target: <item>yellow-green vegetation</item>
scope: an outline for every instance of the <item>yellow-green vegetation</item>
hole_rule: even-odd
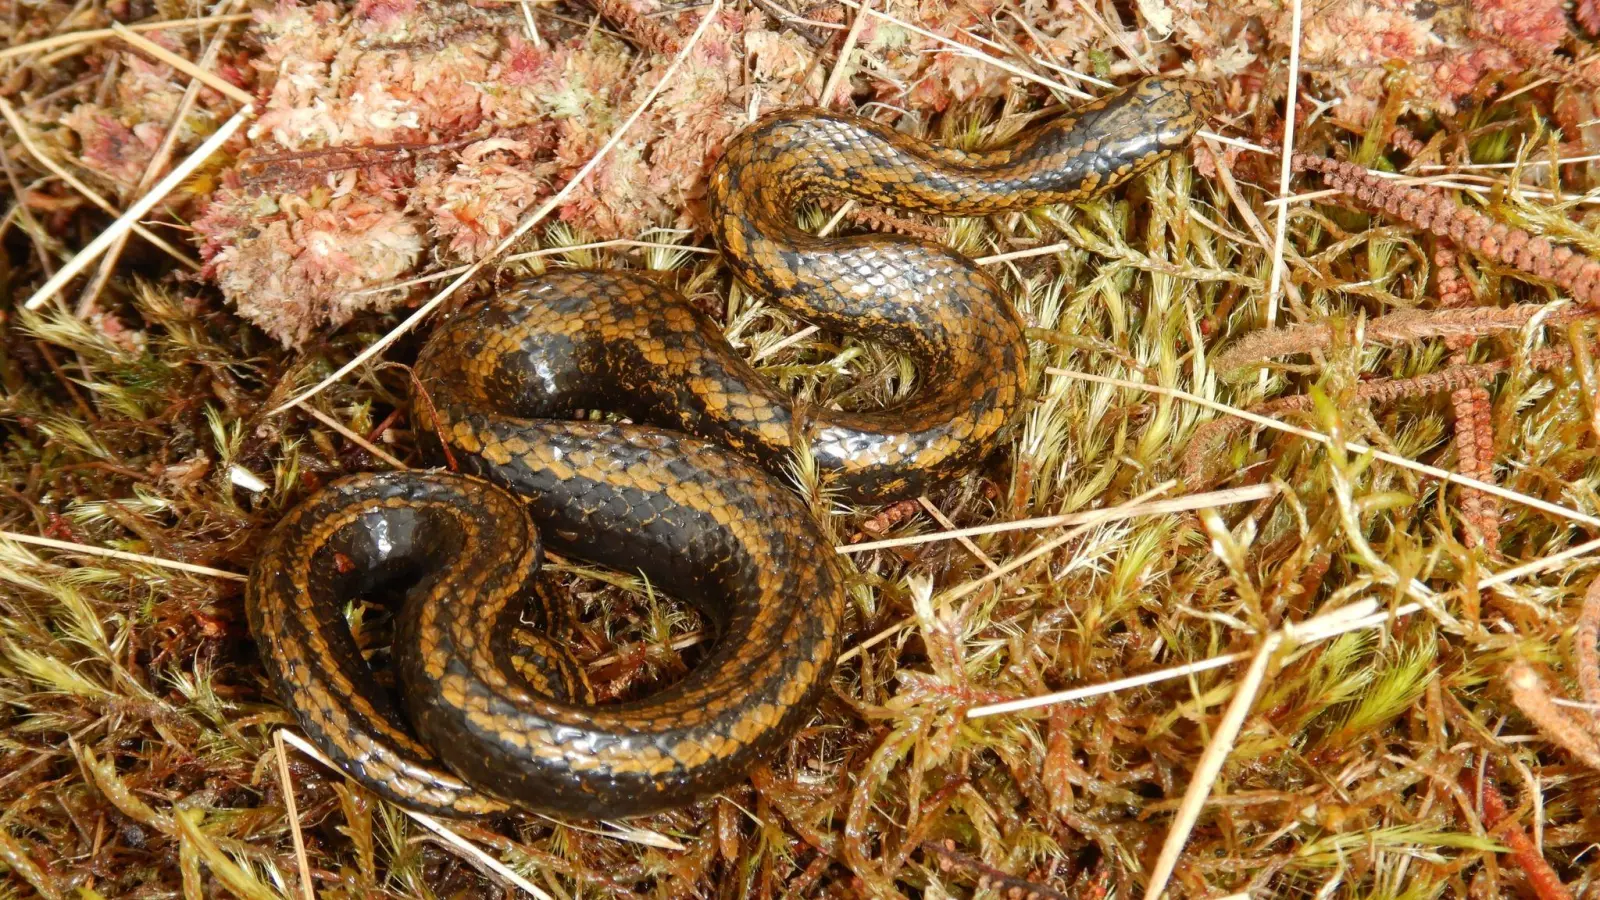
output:
[[[839,502],[803,455],[791,475],[840,547],[947,530],[1022,520],[1256,485],[1276,486],[1265,499],[1118,519],[1078,530],[1048,525],[850,553],[849,640],[832,689],[801,736],[736,790],[688,809],[625,823],[566,823],[530,814],[455,826],[465,840],[553,897],[688,896],[1139,896],[1246,665],[1244,661],[1032,710],[969,719],[968,709],[1236,654],[1246,661],[1269,633],[1358,601],[1407,614],[1326,640],[1284,640],[1179,859],[1168,896],[1415,898],[1552,894],[1534,859],[1575,898],[1600,892],[1600,777],[1549,724],[1551,710],[1593,735],[1600,711],[1583,705],[1577,628],[1595,553],[1495,578],[1600,537],[1600,417],[1594,319],[1553,283],[1468,246],[1455,248],[1470,307],[1548,306],[1508,326],[1492,312],[1450,331],[1423,315],[1402,338],[1373,340],[1385,315],[1440,309],[1439,238],[1342,193],[1289,205],[1281,291],[1270,321],[1277,156],[1178,157],[1114,198],[984,220],[906,222],[989,264],[1029,322],[1034,398],[1004,452],[919,504],[861,509]],[[292,721],[265,684],[242,613],[241,580],[266,529],[317,484],[386,463],[303,410],[271,413],[396,326],[408,311],[367,312],[292,352],[241,320],[208,283],[180,279],[133,245],[86,319],[63,301],[26,314],[19,303],[105,220],[87,210],[49,220],[57,241],[40,240],[45,197],[5,220],[0,385],[0,528],[79,547],[0,542],[0,898],[301,897],[304,870],[322,898],[520,896],[481,860],[272,737]],[[874,409],[912,394],[919,374],[896,354],[801,324],[728,280],[702,229],[603,234],[566,222],[536,229],[514,252],[554,251],[487,267],[460,296],[478,296],[551,266],[649,267],[696,301],[767,376],[812,403]],[[1412,120],[1436,161],[1518,164],[1462,177],[1456,203],[1597,257],[1591,165],[1546,165],[1593,149],[1591,131],[1552,132],[1553,87]],[[682,674],[704,648],[700,617],[636,577],[559,560],[550,569],[580,618],[578,648],[603,699],[627,699]],[[403,401],[424,329],[306,403],[409,465],[422,461]],[[1018,82],[1008,97],[963,103],[913,127],[963,146],[983,148],[1017,132],[1047,102]],[[1414,161],[1373,130],[1325,118],[1302,126],[1295,150],[1397,171]],[[1333,438],[1334,446],[1255,427],[1205,432],[1223,413],[1140,385],[1179,389],[1236,409],[1305,396],[1269,415]],[[1467,515],[1466,489],[1342,445],[1346,441],[1497,484],[1518,497],[1478,497]],[[347,615],[378,672],[388,659],[389,611],[358,604]],[[1213,358],[1251,333],[1271,348],[1227,372]],[[1508,687],[1508,668],[1522,662],[1538,675],[1534,710]],[[1437,380],[1464,366],[1500,361],[1500,371],[1465,388]],[[16,178],[35,178],[32,160],[0,134]],[[1525,176],[1564,200],[1504,190]],[[656,245],[558,250],[624,236]],[[561,40],[584,40],[581,26],[540,19]],[[1245,115],[1212,129],[1257,139]],[[823,228],[833,208],[804,211],[804,227]],[[419,302],[444,284],[408,288]]]

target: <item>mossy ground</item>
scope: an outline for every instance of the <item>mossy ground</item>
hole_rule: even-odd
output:
[[[1278,324],[1329,324],[1327,346],[1279,348],[1263,374],[1216,371],[1210,359],[1243,335],[1267,328],[1277,158],[1245,155],[1211,178],[1181,157],[1111,199],[989,220],[933,223],[942,239],[976,258],[1059,244],[1052,252],[992,264],[1033,328],[1034,402],[1006,450],[920,507],[854,508],[836,502],[799,461],[795,475],[838,544],[916,535],[975,526],[1240,486],[1278,485],[1266,500],[1103,523],[973,589],[968,584],[1062,536],[1062,527],[1022,529],[852,554],[851,646],[889,634],[847,658],[810,726],[744,786],[695,807],[614,828],[524,815],[457,831],[557,898],[643,892],[663,896],[993,895],[1009,876],[1073,897],[1138,896],[1245,664],[1021,713],[967,719],[968,708],[1255,649],[1272,630],[1362,598],[1399,608],[1415,580],[1433,593],[1430,609],[1277,656],[1178,864],[1171,896],[1490,897],[1531,892],[1537,879],[1485,820],[1485,791],[1502,793],[1511,820],[1575,896],[1600,896],[1600,774],[1558,745],[1512,700],[1507,667],[1528,662],[1558,697],[1577,697],[1575,627],[1594,566],[1587,554],[1480,591],[1480,580],[1593,539],[1595,528],[1510,499],[1498,505],[1498,542],[1484,547],[1461,514],[1463,490],[1379,460],[1277,432],[1234,434],[1173,483],[1197,429],[1220,414],[1185,400],[1054,373],[1061,370],[1183,389],[1237,408],[1296,393],[1320,395],[1293,423],[1450,470],[1458,468],[1456,405],[1447,393],[1368,403],[1362,383],[1442,372],[1467,362],[1511,361],[1487,387],[1495,481],[1514,492],[1600,516],[1600,413],[1590,320],[1495,331],[1452,350],[1440,339],[1363,344],[1361,321],[1436,303],[1435,239],[1337,196],[1290,207]],[[0,540],[0,897],[298,897],[300,864],[284,798],[286,774],[318,897],[515,897],[463,851],[292,749],[280,760],[272,732],[292,721],[267,690],[243,616],[239,580]],[[60,307],[25,314],[20,301],[108,219],[86,210],[39,227],[8,217],[0,280],[10,297],[0,349],[0,506],[6,531],[244,573],[267,527],[318,483],[387,464],[307,413],[312,407],[407,463],[419,461],[402,405],[422,330],[293,412],[271,413],[395,326],[408,310],[364,316],[290,354],[238,319],[207,285],[177,278],[132,244],[99,302],[132,328],[121,332]],[[703,303],[772,378],[815,402],[870,408],[905,396],[917,378],[895,355],[826,333],[791,339],[803,326],[731,284],[715,255],[662,248],[577,250],[489,268],[466,293],[474,296],[545,266],[651,267]],[[579,648],[603,694],[628,697],[692,663],[698,619],[627,575],[556,566],[585,619]],[[1539,117],[1548,89],[1419,126],[1475,162],[1535,161],[1555,151]],[[1587,208],[1495,192],[1461,201],[1592,254],[1600,244]],[[1462,254],[1475,304],[1549,303],[1561,295],[1527,275]],[[1020,88],[1014,102],[952,109],[932,134],[976,146],[1008,133],[1030,107]],[[1295,147],[1393,170],[1409,158],[1326,120],[1299,134]],[[381,666],[384,612],[362,607],[350,616]],[[617,237],[540,227],[524,251]],[[1560,191],[1591,188],[1588,166],[1563,166]],[[661,245],[711,246],[703,233],[649,235]],[[38,175],[7,135],[8,164],[23,181]],[[1574,348],[1565,365],[1532,367],[1535,350]],[[239,486],[238,470],[257,475],[265,490]]]

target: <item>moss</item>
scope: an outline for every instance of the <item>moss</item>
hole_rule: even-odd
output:
[[[984,894],[1019,886],[1077,897],[1138,894],[1243,668],[1229,665],[1032,711],[968,719],[969,708],[1255,650],[1264,633],[1362,599],[1398,608],[1421,583],[1434,606],[1382,627],[1288,647],[1274,664],[1180,859],[1170,895],[1497,896],[1533,879],[1481,811],[1479,777],[1502,786],[1513,818],[1576,896],[1595,890],[1600,781],[1515,702],[1506,672],[1530,665],[1551,705],[1581,696],[1573,632],[1593,568],[1585,555],[1479,589],[1484,579],[1584,543],[1591,528],[1507,498],[1488,546],[1463,527],[1462,490],[1368,456],[1274,432],[1227,431],[1186,483],[1179,463],[1219,413],[1175,397],[1072,377],[1076,372],[1181,389],[1238,408],[1305,396],[1275,416],[1449,470],[1460,466],[1453,399],[1428,380],[1470,362],[1508,361],[1488,380],[1490,479],[1517,494],[1600,516],[1591,321],[1484,328],[1458,347],[1424,328],[1375,346],[1367,323],[1438,303],[1434,239],[1341,196],[1293,205],[1286,226],[1287,289],[1275,323],[1266,321],[1277,159],[1199,154],[1174,160],[1114,198],[981,221],[902,221],[990,264],[1029,322],[1034,398],[1007,449],[921,504],[857,509],[838,500],[803,455],[789,473],[840,545],[943,531],[1006,522],[1223,488],[1278,484],[1266,499],[1080,527],[1037,527],[851,553],[850,647],[830,693],[800,736],[738,788],[694,807],[629,823],[562,823],[531,815],[457,828],[467,840],[555,897]],[[265,530],[318,483],[385,463],[307,413],[269,414],[386,333],[504,218],[498,209],[440,228],[401,200],[408,179],[471,193],[467,145],[439,150],[391,184],[388,155],[273,189],[301,204],[297,221],[335,215],[343,177],[415,221],[416,257],[383,274],[430,280],[392,289],[364,270],[317,283],[382,293],[336,330],[309,329],[299,352],[240,321],[215,280],[188,280],[133,240],[91,317],[7,310],[0,350],[0,524],[8,533],[143,555],[157,562],[0,541],[0,897],[298,896],[297,831],[320,897],[499,897],[505,886],[475,858],[291,748],[283,758],[298,817],[289,818],[273,730],[291,720],[265,685],[242,614],[240,581]],[[737,54],[701,61],[599,186],[467,286],[469,297],[551,266],[650,267],[692,296],[769,378],[812,402],[870,409],[906,396],[918,376],[893,352],[804,326],[729,282],[690,212],[697,198],[689,169],[670,197],[646,176],[653,147],[710,147],[721,126],[821,86],[834,60],[827,6],[786,25],[765,1],[725,10],[709,48],[755,47],[752,98]],[[1498,180],[1520,174],[1573,197],[1594,187],[1592,165],[1536,166],[1597,149],[1568,89],[1536,83],[1549,30],[1471,48],[1432,89],[1339,69],[1339,46],[1323,46],[1302,87],[1428,137],[1436,160],[1519,163],[1521,168],[1456,171],[1458,202],[1587,254],[1598,248],[1591,202],[1502,192]],[[306,17],[304,39],[366,29],[431,65],[454,53],[503,67],[506,85],[542,84],[547,53],[581,68],[557,103],[571,130],[526,135],[543,190],[564,181],[666,65],[579,4],[533,4],[544,51],[519,34],[521,12],[450,10],[444,20],[500,16],[492,31],[444,32],[413,3],[271,10],[267,22]],[[1215,130],[1265,143],[1278,139],[1279,49],[1248,28],[1224,38],[1226,16],[1262,14],[1276,35],[1282,11],[1183,2],[1162,50],[1083,9],[1024,0],[979,23],[951,5],[895,3],[883,8],[934,33],[994,35],[983,50],[1054,78],[1060,67],[1123,77],[1137,48],[1168,69],[1189,61],[1228,95]],[[1058,97],[889,22],[863,28],[851,98],[887,122],[977,148],[1014,134]],[[31,70],[0,61],[0,88],[65,158],[76,152],[106,194],[142,155],[120,154],[104,109],[137,136],[184,86],[96,43]],[[632,576],[556,561],[552,578],[583,613],[577,650],[608,697],[636,697],[693,665],[704,629],[691,609]],[[49,242],[19,216],[4,220],[0,283],[22,298],[45,277],[40,258],[84,243],[106,222],[5,134],[0,146]],[[420,334],[315,397],[315,408],[405,462],[417,461],[417,435],[400,410]],[[1296,149],[1405,172],[1416,162],[1338,108],[1301,124]],[[1477,306],[1547,303],[1559,295],[1528,273],[1463,252],[1459,272]],[[28,4],[0,20],[11,46],[96,24],[58,4]],[[218,69],[249,85],[282,41],[253,25],[228,39]],[[243,192],[232,156],[167,212],[187,216],[210,200],[213,226]],[[382,608],[357,606],[348,617],[381,669],[389,624]],[[1243,377],[1214,363],[1247,336],[1281,325]],[[476,146],[474,157],[502,178],[524,148]],[[102,82],[110,88],[69,135],[53,119],[91,101]],[[1427,20],[1405,30],[1464,40],[1449,22]],[[578,95],[604,88],[607,103],[581,122]],[[697,8],[652,17],[662,29],[694,25]],[[1308,7],[1314,37],[1346,20]],[[826,205],[802,216],[816,230],[837,212]],[[222,577],[172,569],[160,559],[223,571]],[[702,117],[672,136],[672,111]],[[1391,25],[1412,8],[1378,2]],[[1376,394],[1374,378],[1414,386]]]

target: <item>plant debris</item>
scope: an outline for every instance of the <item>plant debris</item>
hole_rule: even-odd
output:
[[[1040,0],[728,0],[711,6],[642,0],[0,1],[0,174],[9,200],[0,223],[0,495],[0,897],[201,897],[996,896],[1596,897],[1600,885],[1600,230],[1598,7],[1588,0],[1358,0],[1332,5],[1162,0],[1118,4]],[[982,259],[1028,320],[1034,400],[1006,450],[930,496],[870,509],[841,504],[800,460],[794,472],[850,570],[849,641],[831,692],[798,738],[736,789],[686,809],[622,823],[563,822],[530,814],[439,827],[402,813],[294,747],[291,718],[265,683],[242,612],[242,579],[265,532],[311,489],[348,473],[423,462],[403,400],[426,323],[318,393],[304,394],[464,277],[434,317],[551,266],[644,268],[691,297],[768,378],[812,403],[868,410],[906,397],[918,374],[888,349],[806,327],[731,281],[704,229],[705,177],[726,139],[763,111],[808,103],[848,110],[961,149],[994,148],[1087,94],[1151,71],[1184,72],[1213,86],[1221,101],[1206,138],[1117,195],[1081,205],[964,221],[832,205],[801,211],[805,229],[900,230]],[[639,697],[692,667],[707,637],[698,613],[633,576],[555,559],[550,584],[577,612],[576,652],[607,699]],[[154,208],[120,247],[35,312],[22,302],[243,107],[253,97],[251,122]],[[1202,805],[1179,810],[1251,658],[1280,645]],[[381,679],[388,658],[389,611],[356,603],[346,615]],[[1149,882],[1174,822],[1192,819],[1169,883]],[[970,718],[969,710],[1068,690],[1078,699]],[[985,528],[1119,507],[1101,522]],[[1154,504],[1205,494],[1215,505],[1176,514]],[[116,22],[194,66],[127,41]],[[1342,632],[1305,627],[1356,611]],[[1276,197],[1286,156],[1296,196]]]

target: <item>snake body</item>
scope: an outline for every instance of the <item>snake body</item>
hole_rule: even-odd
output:
[[[845,577],[817,521],[780,477],[795,450],[808,445],[825,478],[846,498],[866,504],[913,496],[958,473],[995,447],[1023,402],[1026,356],[1022,321],[997,284],[971,261],[947,248],[892,234],[820,239],[794,226],[795,205],[827,195],[943,215],[976,216],[1086,199],[1112,189],[1186,144],[1204,115],[1204,95],[1190,82],[1150,78],[1052,121],[1006,150],[971,154],[927,144],[862,118],[806,108],[773,112],[733,138],[711,174],[712,230],[734,275],[756,292],[818,326],[886,342],[911,356],[922,382],[915,400],[891,411],[853,412],[805,407],[764,381],[724,339],[718,326],[676,293],[637,273],[556,271],[471,306],[435,332],[418,358],[411,421],[458,470],[354,475],[319,489],[269,534],[246,589],[249,620],[274,683],[312,741],[348,773],[384,797],[414,809],[449,816],[491,815],[513,806],[590,818],[635,815],[680,805],[727,788],[800,727],[829,679],[840,642]],[[643,700],[596,707],[582,667],[560,640],[569,623],[536,577],[544,548],[646,577],[654,587],[699,606],[718,635],[705,659],[681,681]],[[400,704],[379,688],[341,615],[351,597],[402,594],[393,645]],[[573,410],[617,412],[639,425],[569,420]]]

